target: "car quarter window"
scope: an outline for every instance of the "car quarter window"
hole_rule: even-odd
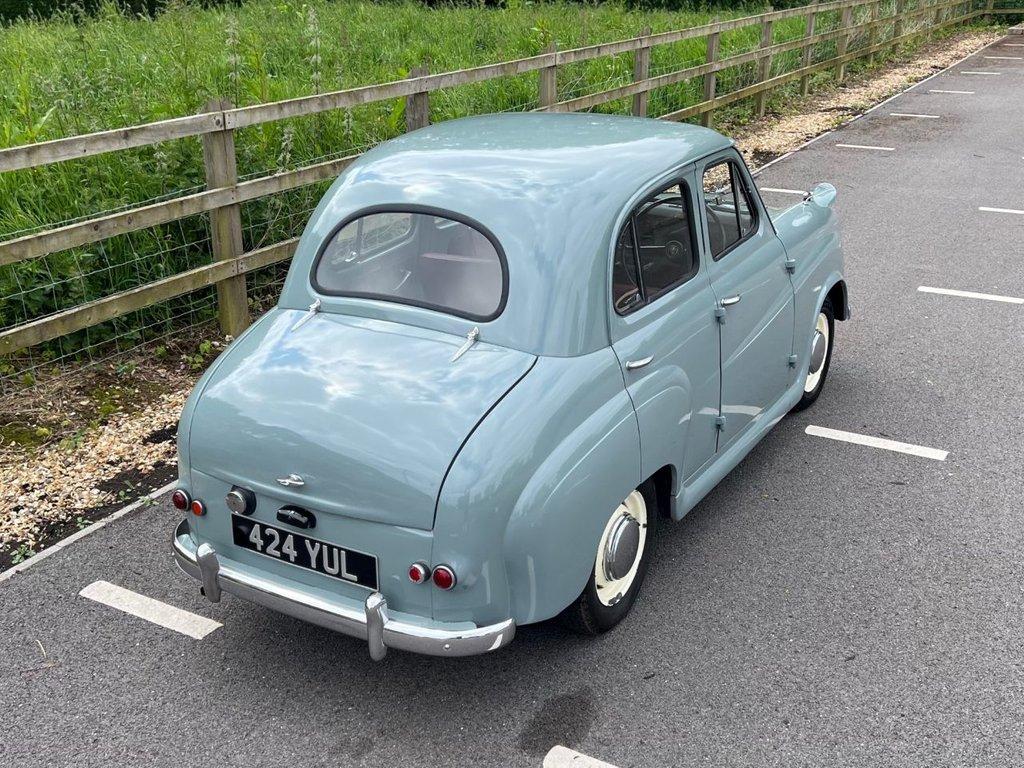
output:
[[[722,160],[706,167],[703,174],[703,192],[711,254],[717,260],[756,229],[756,214],[745,179],[736,162],[731,160]]]
[[[505,270],[501,253],[493,240],[469,222],[425,211],[382,211],[356,217],[337,230],[324,245],[314,267],[313,284],[323,294],[376,299],[420,306],[473,319],[492,319],[500,313],[505,297]]]
[[[693,222],[690,209],[688,190],[685,184],[677,182],[646,199],[636,207],[623,227],[616,244],[613,267],[613,302],[618,314],[625,314],[655,299],[694,276],[699,266],[695,243]]]

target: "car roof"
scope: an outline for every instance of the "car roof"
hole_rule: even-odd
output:
[[[487,169],[515,174],[528,166],[531,178],[567,184],[586,182],[597,174],[611,171],[623,182],[642,183],[668,165],[684,164],[731,145],[732,141],[713,130],[695,125],[644,118],[588,113],[514,113],[477,116],[442,122],[404,135],[383,144],[365,155],[359,165],[380,167],[389,158],[400,156],[406,169],[429,162],[441,152],[457,162],[461,156],[488,160]]]
[[[519,113],[478,116],[442,122],[392,139],[365,153],[340,176],[319,205],[301,239],[280,305],[297,308],[310,304],[309,270],[320,246],[343,221],[365,209],[412,206],[449,211],[477,222],[492,233],[505,251],[509,270],[508,300],[502,315],[489,323],[488,336],[497,343],[540,354],[565,356],[592,351],[608,343],[605,309],[608,287],[608,249],[616,221],[635,196],[651,182],[702,157],[732,146],[732,141],[708,128],[653,119],[585,113]],[[545,322],[536,322],[546,312]]]

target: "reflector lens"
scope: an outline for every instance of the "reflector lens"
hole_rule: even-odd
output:
[[[426,566],[421,563],[414,563],[409,567],[408,574],[410,581],[417,584],[425,582],[429,576],[429,571]]]
[[[191,511],[194,515],[199,516],[204,515],[206,511],[205,506],[201,500],[196,499],[191,502]]]
[[[191,501],[188,493],[182,489],[178,489],[173,492],[171,499],[173,506],[177,509],[183,511],[188,510]]]
[[[436,567],[433,571],[432,578],[434,585],[443,590],[450,590],[456,585],[456,578],[454,573],[448,566],[442,565]]]

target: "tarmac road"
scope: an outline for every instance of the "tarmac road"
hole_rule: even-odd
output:
[[[1024,388],[1021,359],[1024,304],[921,292],[920,286],[1024,298],[1024,215],[979,208],[1024,209],[1024,61],[985,56],[1024,56],[1019,37],[998,43],[766,169],[759,177],[761,187],[803,189],[822,179],[837,185],[854,319],[837,327],[837,348],[826,390],[813,409],[787,419],[681,523],[663,526],[641,599],[624,625],[598,640],[581,639],[551,625],[522,628],[510,648],[482,657],[447,661],[393,652],[380,664],[370,663],[364,644],[230,598],[211,606],[171,562],[167,541],[179,516],[166,501],[126,516],[0,585],[0,749],[7,766],[144,766],[539,766],[550,748],[561,744],[618,766],[1010,766],[1024,753],[1024,526]],[[224,624],[198,641],[77,595],[95,581],[106,581]],[[945,462],[807,435],[808,424],[948,450]],[[770,205],[799,202],[788,193],[764,193]]]

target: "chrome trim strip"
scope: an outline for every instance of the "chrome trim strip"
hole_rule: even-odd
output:
[[[208,543],[196,544],[185,518],[176,528],[172,544],[174,557],[181,570],[202,582],[204,594],[213,602],[217,602],[224,591],[279,612],[352,636],[367,639],[371,657],[376,661],[384,658],[388,648],[435,656],[469,656],[493,651],[511,642],[515,635],[516,625],[513,619],[482,627],[448,629],[444,625],[422,626],[388,616],[387,600],[379,591],[371,594],[360,609],[329,601],[282,583],[237,570],[219,558],[214,548]]]

